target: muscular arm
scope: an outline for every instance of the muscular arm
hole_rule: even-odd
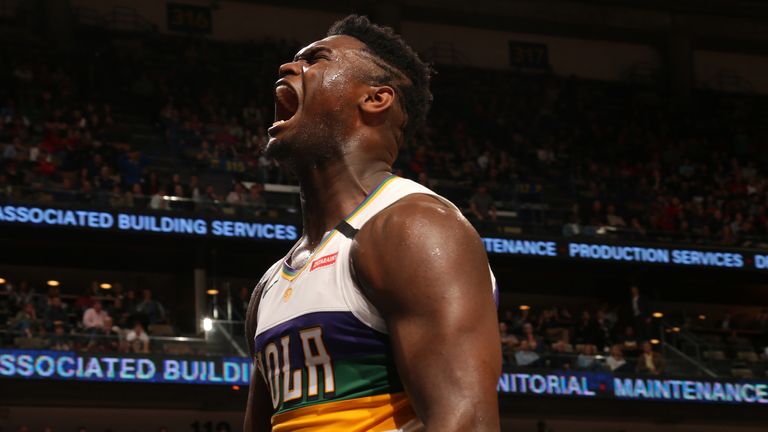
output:
[[[426,195],[413,195],[403,199],[378,215],[366,224],[357,235],[352,257],[356,274],[367,295],[383,315],[388,328],[398,370],[415,411],[429,431],[499,431],[497,384],[501,371],[500,339],[486,254],[479,236],[458,211]]]
[[[243,429],[244,432],[267,432],[271,431],[271,423],[272,407],[267,387],[258,370],[255,364],[255,359],[254,338],[256,331],[258,305],[260,300],[265,281],[263,279],[254,290],[249,303],[246,319],[245,330],[249,352],[253,365],[253,369],[250,381],[248,398]]]

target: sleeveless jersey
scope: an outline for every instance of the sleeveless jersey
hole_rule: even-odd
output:
[[[427,188],[409,180],[391,175],[374,189],[360,205],[332,231],[328,232],[303,268],[291,268],[287,263],[291,253],[273,265],[264,276],[265,283],[257,313],[257,328],[255,336],[256,365],[269,390],[274,411],[272,426],[275,432],[300,431],[392,431],[409,432],[423,429],[410,404],[396,369],[384,319],[361,292],[351,273],[350,254],[354,233],[379,212],[407,195],[418,193],[431,195],[451,204]],[[495,279],[492,273],[492,293],[496,296]]]

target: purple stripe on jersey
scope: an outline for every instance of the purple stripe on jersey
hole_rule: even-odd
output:
[[[317,312],[305,314],[271,328],[255,337],[255,348],[257,352],[262,352],[268,343],[275,343],[281,357],[282,353],[281,337],[290,336],[289,345],[289,357],[292,365],[303,364],[304,360],[302,343],[298,332],[302,330],[321,326],[323,343],[332,359],[339,360],[370,355],[388,354],[390,350],[388,336],[369,327],[356,318],[351,312],[340,312]]]

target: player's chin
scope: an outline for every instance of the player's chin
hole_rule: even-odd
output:
[[[285,143],[280,139],[276,137],[270,136],[268,141],[264,149],[264,154],[267,158],[276,159],[280,159],[281,154],[285,152],[284,147],[286,147]]]

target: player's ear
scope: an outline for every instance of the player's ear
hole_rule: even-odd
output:
[[[388,86],[371,86],[368,90],[362,97],[360,101],[360,107],[363,112],[367,114],[377,114],[382,113],[389,109],[395,102],[395,93],[392,87]]]

